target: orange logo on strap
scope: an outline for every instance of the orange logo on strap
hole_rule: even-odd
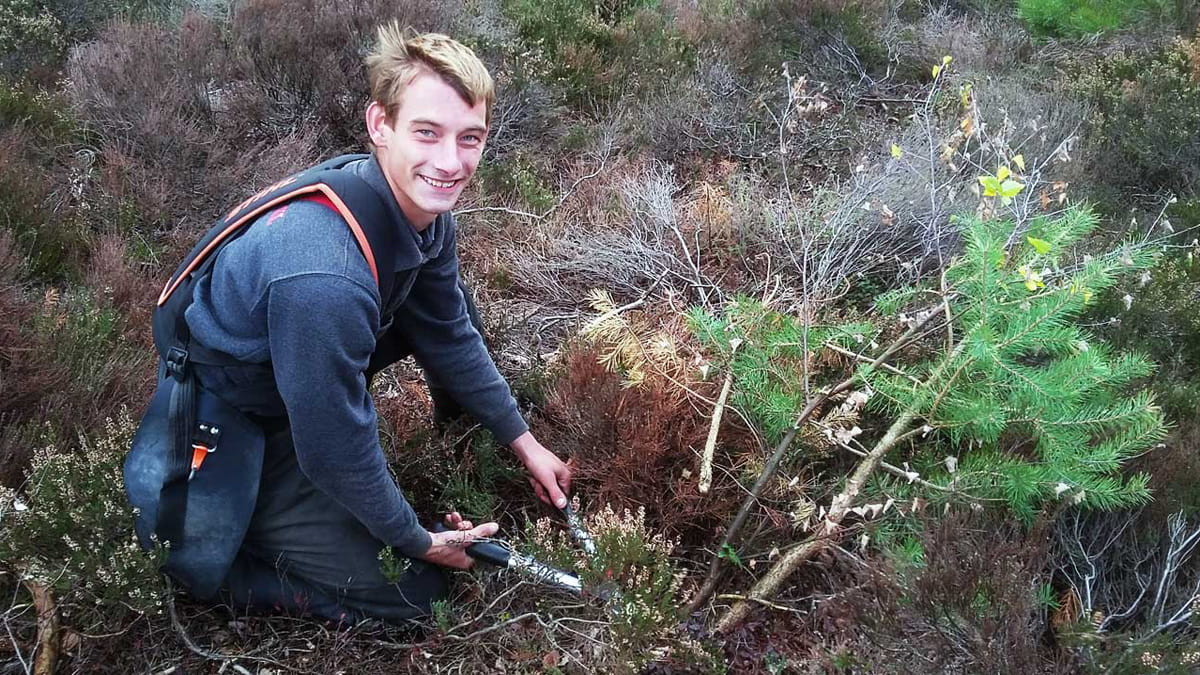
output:
[[[231,219],[238,213],[255,201],[274,191],[292,183],[296,181],[298,175],[293,175],[265,188],[247,199],[233,208],[223,219],[227,221]]]

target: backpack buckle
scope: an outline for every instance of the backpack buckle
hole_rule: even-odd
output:
[[[171,347],[168,351],[165,359],[166,369],[169,374],[177,380],[182,381],[185,375],[185,371],[189,358],[188,350],[176,347]]]

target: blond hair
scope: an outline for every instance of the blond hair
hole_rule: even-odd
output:
[[[419,34],[401,29],[397,21],[378,27],[376,49],[365,59],[372,99],[383,105],[389,119],[394,120],[405,90],[414,79],[423,72],[429,72],[437,75],[460,95],[464,101],[473,106],[482,100],[486,105],[486,119],[490,125],[490,115],[495,99],[494,83],[487,69],[471,49],[447,36],[434,33]]]

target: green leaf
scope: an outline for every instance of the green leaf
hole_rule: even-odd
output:
[[[1000,186],[999,192],[1001,196],[1010,198],[1015,196],[1021,192],[1024,189],[1025,185],[1017,181],[1010,179],[1003,181]]]
[[[900,159],[903,155],[903,151],[901,147],[896,144],[892,144],[890,151],[893,158]]]
[[[1035,250],[1038,254],[1045,255],[1050,251],[1051,245],[1050,243],[1044,240],[1032,237],[1033,236],[1027,236],[1027,241]]]
[[[982,176],[977,179],[984,188],[984,196],[990,197],[997,196],[1001,190],[1001,184],[994,176]]]

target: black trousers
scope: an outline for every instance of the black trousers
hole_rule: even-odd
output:
[[[314,485],[299,467],[287,417],[257,417],[267,436],[258,498],[248,531],[222,590],[225,600],[235,607],[260,612],[286,611],[350,623],[369,618],[400,622],[430,613],[432,602],[446,596],[449,590],[445,572],[438,566],[396,554],[396,559],[408,561],[408,569],[396,582],[389,582],[381,572],[380,554],[384,546],[350,512]],[[461,415],[461,408],[439,384],[429,379],[435,422],[444,422]],[[371,373],[412,353],[399,335],[384,335]],[[236,371],[221,369],[227,372],[210,372],[201,378],[235,387]],[[470,318],[482,336],[482,326],[469,290],[462,287]]]

